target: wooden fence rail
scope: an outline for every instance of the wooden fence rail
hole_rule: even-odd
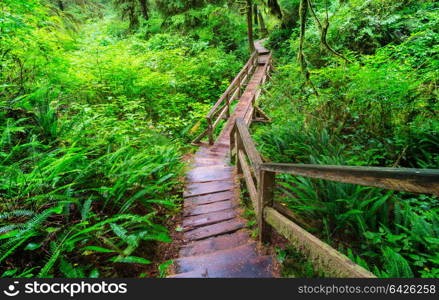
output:
[[[213,106],[206,116],[207,125],[207,129],[194,139],[192,143],[195,144],[199,143],[203,138],[207,136],[209,140],[209,144],[213,146],[214,140],[214,132],[221,120],[229,118],[232,113],[231,108],[234,100],[241,98],[245,86],[256,68],[258,64],[258,56],[257,52],[254,52],[246,64],[237,75],[223,94]]]
[[[291,220],[285,212],[285,208],[279,211],[279,205],[274,205],[275,175],[281,173],[353,184],[376,187],[394,190],[439,195],[439,170],[427,169],[413,169],[320,165],[263,163],[261,156],[257,150],[248,129],[248,122],[242,119],[236,119],[235,125],[230,137],[231,143],[230,148],[231,156],[236,155],[237,173],[243,177],[257,216],[260,240],[263,243],[270,242],[272,228],[289,240],[295,247],[299,251],[309,259],[315,267],[334,277],[362,277],[367,278],[374,277],[373,274],[351,261],[347,257],[303,229]]]

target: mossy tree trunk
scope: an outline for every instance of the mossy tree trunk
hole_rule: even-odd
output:
[[[260,10],[258,16],[259,20],[259,24],[261,33],[263,36],[267,36],[268,34],[268,30],[267,30],[265,22],[264,17],[261,11]]]
[[[141,7],[142,15],[145,20],[148,20],[149,18],[149,13],[147,0],[139,0],[140,5]]]
[[[248,36],[249,48],[251,53],[253,53],[255,50],[254,44],[253,27],[253,1],[251,0],[247,0],[247,18]]]

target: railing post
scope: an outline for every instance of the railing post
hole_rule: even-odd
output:
[[[210,118],[207,118],[208,126],[208,132],[209,144],[212,145],[214,144],[213,129],[212,122]]]
[[[241,87],[242,83],[242,78],[240,75],[238,82],[238,98],[239,100],[242,95],[242,89],[241,91],[242,85]]]
[[[252,116],[252,120],[255,120],[256,118],[256,92],[253,96],[252,101],[252,105],[253,111]]]
[[[255,53],[253,63],[253,72],[255,71],[259,62],[259,55],[256,51]]]
[[[258,187],[258,204],[257,211],[259,234],[259,239],[261,243],[266,243],[270,241],[271,235],[271,228],[265,220],[264,215],[264,208],[273,206],[274,191],[275,183],[275,173],[262,170],[260,170],[260,179]]]
[[[231,114],[230,97],[229,93],[227,94],[226,95],[226,99],[225,97],[227,108],[226,115],[226,119],[229,119]]]
[[[233,158],[233,149],[234,151],[236,144],[235,146],[236,141],[235,137],[236,133],[236,123],[234,123],[232,129],[230,136],[230,158]]]
[[[240,151],[244,151],[244,147],[242,139],[239,131],[236,125],[236,163],[237,175],[239,175],[243,174],[243,172],[239,156]]]

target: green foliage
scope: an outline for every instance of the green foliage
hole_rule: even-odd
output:
[[[331,25],[327,39],[333,47],[354,61],[347,63],[321,49],[319,32],[311,20],[308,25],[305,53],[310,70],[313,87],[300,75],[300,68],[295,59],[298,47],[298,31],[292,27],[273,31],[270,43],[277,51],[279,66],[260,103],[273,119],[273,124],[256,127],[254,136],[264,156],[274,162],[337,165],[356,165],[423,168],[439,168],[437,104],[437,43],[439,36],[437,29],[437,4],[432,1],[331,1],[328,10]],[[280,191],[276,197],[301,217],[303,227],[349,255],[353,260],[381,277],[437,277],[438,227],[438,198],[424,195],[413,195],[320,180],[289,176],[278,176]],[[324,19],[326,8],[321,2],[315,1],[318,16]]]
[[[241,16],[236,12],[223,5],[215,4],[210,4],[200,7],[192,6],[188,9],[178,10],[166,19],[162,24],[166,31],[175,32],[180,32],[184,35],[219,48],[221,48],[228,52],[231,51],[238,51],[244,59],[247,59],[247,53],[245,47],[246,24]]]
[[[182,160],[182,147],[191,137],[188,132],[222,92],[241,65],[234,54],[210,47],[211,36],[201,41],[174,33],[158,33],[147,38],[139,32],[128,36],[127,24],[116,18],[112,12],[103,11],[100,2],[83,1],[84,6],[76,5],[74,1],[64,1],[62,9],[57,2],[45,5],[37,1],[2,1],[0,51],[0,261],[3,277],[95,277],[135,276],[142,265],[160,265],[154,252],[158,244],[171,242],[167,228],[168,217],[178,210],[181,192]],[[167,266],[163,263],[157,272],[165,276]],[[92,18],[105,15],[101,21]],[[212,22],[221,18],[217,15]]]
[[[155,3],[158,9],[162,14],[166,16],[170,16],[182,13],[192,9],[202,8],[208,4],[215,4],[220,5],[224,4],[225,0],[169,0],[155,0]]]

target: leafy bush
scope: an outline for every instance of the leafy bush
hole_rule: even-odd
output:
[[[438,68],[437,57],[437,5],[431,1],[352,1],[342,4],[335,1],[329,8],[331,26],[327,37],[334,49],[341,51],[354,62],[347,63],[322,51],[318,29],[309,20],[306,44],[306,56],[311,73],[310,82],[306,82],[294,57],[298,46],[297,33],[294,29],[286,39],[284,31],[272,32],[271,46],[282,48],[277,53],[280,64],[260,103],[273,119],[273,124],[256,127],[254,134],[259,148],[267,159],[277,162],[335,165],[356,165],[423,168],[439,168],[437,104],[436,72]],[[353,260],[381,277],[438,277],[437,249],[438,207],[437,197],[399,193],[372,188],[292,176],[279,175],[280,193],[276,196],[298,215],[304,227],[347,254]],[[317,15],[324,16],[327,10],[316,3]]]
[[[127,26],[110,14],[101,20],[93,20],[79,12],[80,8],[72,5],[64,12],[52,6],[45,7],[37,1],[6,1],[0,17],[7,21],[0,23],[2,34],[0,41],[0,260],[2,277],[102,277],[135,276],[143,270],[150,276],[166,272],[159,265],[156,249],[160,243],[170,242],[168,229],[169,217],[179,209],[182,169],[182,147],[189,137],[186,133],[217,98],[241,65],[235,55],[213,48],[206,42],[174,34],[158,34],[146,40],[140,34],[127,36]]]

